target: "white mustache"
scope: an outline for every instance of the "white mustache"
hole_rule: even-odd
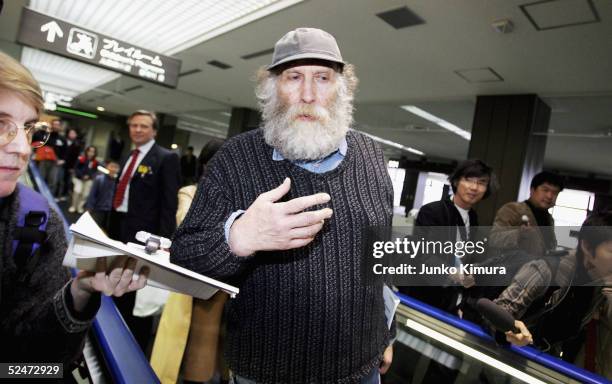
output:
[[[317,120],[322,121],[326,121],[330,119],[330,114],[328,110],[322,106],[314,105],[299,104],[297,105],[293,105],[288,108],[286,115],[289,121],[295,121],[299,116],[303,116],[305,115]]]

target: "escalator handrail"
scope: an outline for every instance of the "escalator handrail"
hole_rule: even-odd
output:
[[[529,360],[584,383],[595,384],[605,384],[610,382],[607,379],[541,351],[533,347],[524,347],[508,346],[513,352],[524,357]],[[396,292],[397,297],[399,298],[401,303],[407,306],[450,325],[473,335],[491,341],[495,340],[479,326],[473,323],[455,316],[401,293]]]
[[[105,362],[114,382],[119,383],[159,383],[159,380],[124,321],[111,298],[102,294],[101,306],[93,323],[93,329],[99,344]],[[30,174],[37,190],[48,200],[49,204],[59,215],[63,221],[67,239],[71,240],[71,234],[69,230],[69,224],[56,202],[51,192],[41,176],[35,164],[31,161],[29,165]]]

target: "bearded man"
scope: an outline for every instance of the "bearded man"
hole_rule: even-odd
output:
[[[263,127],[229,139],[211,161],[188,214],[176,233],[171,250],[171,262],[239,286],[241,293],[229,303],[228,312],[226,357],[237,383],[378,383],[390,365],[392,356],[391,333],[385,316],[382,284],[366,284],[361,275],[361,254],[365,239],[363,232],[367,226],[391,225],[393,192],[382,151],[370,138],[351,130],[353,94],[357,83],[353,67],[343,61],[335,39],[328,33],[318,29],[300,28],[288,33],[276,43],[271,66],[259,71],[256,93],[262,111]]]

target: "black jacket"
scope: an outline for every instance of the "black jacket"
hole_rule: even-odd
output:
[[[125,242],[129,241],[134,242],[134,237],[137,231],[144,231],[167,238],[171,238],[176,228],[176,221],[175,216],[178,203],[177,195],[180,184],[180,168],[178,155],[156,144],[155,143],[136,168],[129,185],[128,211],[121,224],[120,234],[118,240]],[[126,166],[129,156],[122,161],[122,169]]]
[[[435,240],[443,242],[450,241],[454,243],[457,239],[457,227],[463,240],[472,240],[478,223],[476,212],[472,209],[469,210],[470,237],[466,236],[465,225],[459,212],[451,200],[445,199],[427,204],[422,206],[415,221],[415,225],[413,239],[418,240],[423,238],[427,241]],[[419,300],[438,308],[454,313],[456,312],[458,295],[462,292],[462,288],[450,285],[450,280],[440,281],[434,281],[432,276],[429,282],[420,283],[420,285],[428,283],[428,286],[405,287],[399,290]],[[421,261],[430,265],[439,265],[443,263],[450,266],[454,266],[454,259],[453,255],[447,256],[435,255]]]

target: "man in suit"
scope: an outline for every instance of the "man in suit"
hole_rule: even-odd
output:
[[[129,134],[134,147],[129,156],[122,161],[122,168],[115,190],[109,235],[122,242],[135,241],[135,234],[139,231],[144,231],[171,239],[176,226],[175,215],[177,208],[177,195],[180,184],[180,167],[178,155],[154,143],[159,125],[155,113],[143,110],[138,110],[128,117]],[[134,307],[135,294],[127,295],[116,301],[118,307],[141,347],[146,351],[152,325],[152,317],[135,317],[132,312]]]
[[[454,243],[477,240],[476,229],[478,221],[474,206],[493,192],[497,184],[492,168],[480,160],[473,159],[461,162],[448,179],[453,192],[452,199],[445,196],[440,200],[429,203],[421,207],[415,221],[413,239],[420,240]],[[449,277],[445,275],[426,275],[423,280],[410,287],[399,287],[399,290],[423,302],[458,316],[472,320],[476,318],[466,300],[479,295],[473,276],[458,273]],[[431,383],[454,382],[459,372],[431,359],[428,366],[423,383]],[[444,252],[443,254],[425,254],[416,256],[422,263],[432,266],[443,264],[449,267],[457,267],[470,261],[470,254],[462,257]],[[407,359],[418,358],[417,353],[406,355]]]
[[[496,184],[492,168],[480,160],[466,160],[460,164],[454,172],[448,177],[454,194],[452,199],[445,198],[439,201],[432,202],[421,207],[415,222],[414,234],[416,239],[424,238],[428,240],[451,241],[449,242],[475,240],[474,228],[478,226],[477,215],[473,208],[476,204],[491,194]],[[431,305],[459,315],[461,307],[464,290],[458,287],[430,287],[415,287],[409,290],[409,294]],[[466,288],[470,287],[474,284],[471,276],[458,275],[453,277]],[[450,259],[442,256],[440,261],[450,266],[456,266],[467,261],[454,256]]]

